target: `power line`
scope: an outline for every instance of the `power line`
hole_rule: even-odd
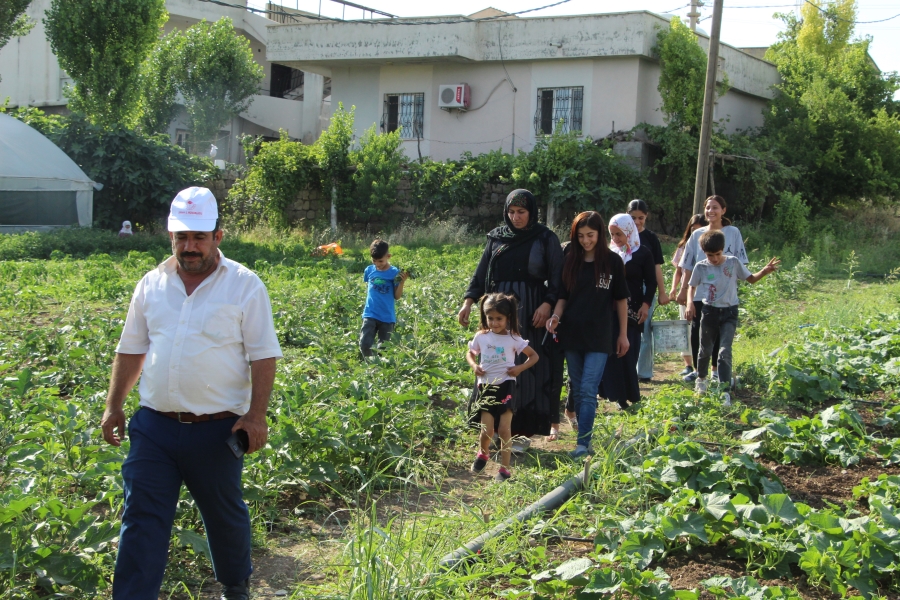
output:
[[[809,0],[804,0],[806,3],[811,5],[830,18],[847,23],[856,24],[868,24],[879,23],[889,21],[900,17],[900,12],[896,15],[884,19],[868,21],[854,21],[848,20],[831,13]]]
[[[496,20],[538,11],[557,6],[570,2],[572,0],[561,0],[554,3],[535,8],[474,19],[463,16],[457,19],[436,21],[415,20],[401,21],[393,19],[378,19],[378,24],[397,26],[438,25],[464,23],[475,23]],[[346,20],[322,16],[317,16],[262,9],[228,3],[221,0],[199,0],[199,1],[227,7],[241,9],[257,13],[269,14],[289,17],[293,20],[301,19],[343,23],[363,22],[371,24],[372,20]]]

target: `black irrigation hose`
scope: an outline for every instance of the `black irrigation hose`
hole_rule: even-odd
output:
[[[532,504],[513,516],[506,519],[486,533],[480,535],[441,559],[439,565],[441,569],[448,570],[452,569],[467,559],[478,554],[485,544],[491,539],[497,537],[513,525],[524,521],[536,515],[561,506],[568,498],[582,487],[586,470],[571,478]]]
[[[490,530],[480,535],[441,559],[438,567],[444,570],[450,570],[466,560],[478,554],[485,544],[490,540],[500,535],[513,525],[524,521],[536,515],[559,507],[583,486],[590,474],[591,465],[590,461],[586,459],[584,470],[571,478],[521,511],[506,519]],[[656,429],[644,434],[639,434],[626,441],[622,446],[622,450],[626,450],[640,441],[656,434]]]

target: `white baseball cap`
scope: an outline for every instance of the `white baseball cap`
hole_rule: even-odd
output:
[[[206,232],[214,231],[218,216],[217,201],[209,189],[202,187],[190,187],[178,193],[172,202],[168,222],[168,231],[173,232],[189,231]]]

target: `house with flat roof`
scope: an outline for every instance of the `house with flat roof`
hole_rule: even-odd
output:
[[[283,65],[271,63],[266,57],[267,27],[286,15],[289,9],[273,4],[268,5],[274,20],[246,10],[247,0],[229,0],[228,6],[196,0],[167,0],[166,7],[170,17],[162,30],[166,34],[175,29],[184,29],[202,20],[213,22],[225,16],[232,20],[236,33],[249,41],[256,61],[264,68],[265,77],[248,110],[223,126],[215,142],[218,147],[218,157],[236,163],[241,161],[241,149],[237,139],[243,134],[259,135],[274,139],[282,128],[291,138],[313,143],[326,125],[332,111],[329,106],[330,88],[326,78],[316,73],[304,73]],[[53,113],[66,112],[67,101],[63,90],[73,82],[59,64],[50,47],[42,20],[52,0],[33,0],[27,11],[28,17],[37,23],[28,35],[11,39],[0,51],[0,103],[8,98],[11,107],[32,106]],[[189,140],[186,111],[181,110],[168,129],[172,142],[186,147]],[[291,9],[290,21],[302,22],[309,14]]]
[[[407,155],[456,160],[465,150],[476,154],[499,148],[506,151],[529,150],[540,137],[561,129],[597,138],[643,123],[663,125],[658,85],[660,65],[652,50],[659,30],[670,25],[667,17],[645,11],[553,17],[518,18],[490,8],[475,15],[356,21],[316,21],[268,25],[266,57],[269,62],[331,78],[332,110],[340,103],[356,107],[355,132],[357,136],[374,124],[383,132],[400,129]],[[723,43],[720,52],[719,79],[727,74],[731,89],[717,101],[714,118],[730,131],[763,125],[763,113],[779,79],[776,68],[765,60]],[[700,46],[708,48],[708,37],[698,32]]]

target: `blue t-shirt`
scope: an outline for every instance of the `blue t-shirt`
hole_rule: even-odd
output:
[[[365,307],[363,313],[363,318],[372,318],[385,323],[396,323],[394,291],[396,287],[396,278],[400,275],[400,270],[393,266],[384,271],[380,271],[373,265],[369,265],[364,271],[364,280],[367,285],[367,295]]]

